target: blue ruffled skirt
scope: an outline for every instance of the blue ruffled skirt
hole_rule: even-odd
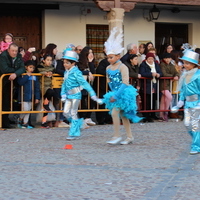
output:
[[[121,115],[127,118],[133,122],[136,123],[142,120],[143,118],[137,116],[137,108],[136,97],[138,94],[136,89],[131,85],[128,86],[128,87],[124,89],[124,90],[120,95],[120,97],[114,102],[110,102],[110,98],[114,96],[115,92],[112,91],[105,94],[103,102],[106,104],[106,108],[110,110],[109,114],[110,113],[111,114],[113,108],[117,109],[122,111]]]

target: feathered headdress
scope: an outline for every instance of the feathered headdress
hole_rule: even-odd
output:
[[[188,43],[183,43],[181,47],[183,50],[183,52],[187,52],[185,51],[190,50],[195,51],[195,50],[197,46],[195,45],[193,45],[193,46]]]
[[[123,38],[123,36],[122,29],[118,29],[117,27],[114,27],[111,31],[110,35],[106,42],[104,43],[105,49],[107,55],[112,54],[116,55],[121,53],[124,49],[122,46]]]

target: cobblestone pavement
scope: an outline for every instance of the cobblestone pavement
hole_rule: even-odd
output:
[[[14,129],[4,131],[0,131],[1,156],[0,161],[0,200],[108,200],[195,200],[200,199],[199,195],[200,185],[200,155],[189,155],[190,144],[191,140],[182,122],[153,122],[155,123],[137,124],[131,124],[135,139],[132,145],[109,145],[105,142],[111,138],[113,129],[112,125],[96,126],[91,127],[83,131],[80,139],[73,141],[65,141],[68,129],[62,128],[43,129],[37,128],[32,130]],[[67,144],[72,144],[74,149],[62,149]],[[125,138],[123,125],[121,126],[121,132]]]

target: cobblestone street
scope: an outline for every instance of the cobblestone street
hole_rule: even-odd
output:
[[[135,139],[132,145],[109,145],[105,142],[111,138],[113,129],[112,125],[96,126],[91,127],[83,131],[80,139],[72,141],[65,141],[68,129],[64,128],[60,128],[44,129],[36,128],[32,130],[24,129],[13,129],[0,132],[1,153],[0,166],[1,173],[0,177],[0,200],[89,200],[194,200],[199,199],[200,177],[200,155],[189,155],[191,138],[187,133],[185,128],[182,122],[170,122],[166,123],[159,122],[139,124],[131,124]],[[74,149],[62,149],[67,144],[72,144]],[[123,125],[121,126],[121,132],[125,138]]]

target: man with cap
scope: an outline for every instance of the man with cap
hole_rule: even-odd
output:
[[[188,131],[188,132],[192,138],[192,142],[190,152],[191,156],[192,155],[200,153],[200,99],[200,70],[198,69],[199,63],[198,65],[199,59],[199,54],[191,50],[186,50],[183,56],[183,57],[179,59],[182,60],[184,64],[183,64],[186,71],[184,72],[180,78],[178,89],[180,92],[179,100],[176,106],[172,108],[171,112],[177,112],[180,107],[184,106],[184,123]]]
[[[82,128],[83,124],[83,119],[78,119],[77,114],[81,98],[81,92],[82,88],[86,89],[90,95],[92,99],[98,103],[101,103],[101,100],[97,98],[96,94],[90,85],[84,78],[81,71],[80,71],[76,65],[76,61],[77,63],[79,57],[77,53],[71,49],[66,49],[63,53],[63,63],[65,68],[64,79],[61,90],[61,100],[65,103],[64,105],[64,109],[63,114],[71,124],[68,136],[66,139],[71,140],[75,139],[80,136],[80,129]]]

